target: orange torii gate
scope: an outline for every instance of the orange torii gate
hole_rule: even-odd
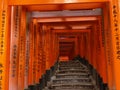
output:
[[[104,15],[106,18],[104,18],[104,22],[105,22],[104,26],[106,46],[105,49],[107,66],[108,80],[109,88],[111,89],[116,86],[116,90],[118,90],[120,89],[119,82],[120,84],[119,78],[120,80],[120,72],[119,68],[120,64],[120,29],[119,31],[120,27],[119,24],[118,24],[120,20],[119,19],[120,17],[118,0],[83,0],[85,1],[77,0],[70,0],[72,1],[64,0],[47,0],[43,1],[39,0],[28,0],[30,1],[26,0],[21,1],[19,0],[10,0],[8,3],[8,0],[1,0],[0,5],[0,89],[3,90],[8,90],[9,83],[8,81],[10,77],[9,65],[9,61],[12,61],[12,58],[10,58],[10,45],[14,47],[15,43],[10,43],[10,30],[11,32],[10,27],[12,28],[9,23],[10,23],[11,10],[11,6],[14,5],[29,5],[46,4],[50,4],[73,3],[79,3],[100,2],[104,3],[105,2],[109,2],[106,4],[108,4],[110,8],[105,7],[103,8],[104,12]],[[22,37],[24,40],[20,42],[24,43],[23,44],[23,47],[21,44],[20,48],[24,49],[18,54],[22,53],[21,54],[25,53],[25,34],[24,30],[25,30],[25,23],[20,24],[20,28],[22,24],[22,28],[24,28],[23,32],[20,30],[20,36],[19,41]],[[23,76],[21,78],[24,78],[23,73],[21,74],[21,71],[23,71],[24,73],[24,66],[25,57],[23,54],[22,58],[20,56],[19,59],[24,59],[22,62],[18,61],[23,65],[21,70],[17,72]],[[25,17],[24,16],[26,12],[22,8],[20,17],[24,17],[20,19],[24,20],[21,22],[25,21]],[[24,80],[20,80],[18,77],[20,87],[24,88],[24,84],[23,86]],[[57,36],[58,35],[54,34],[54,38],[55,42],[51,45],[55,45],[53,44],[58,41],[56,40],[55,40]],[[107,15],[111,14],[110,15],[110,19],[109,17],[107,20]],[[102,71],[99,72],[103,75]],[[99,42],[95,42],[97,46],[97,44]],[[57,52],[54,48],[53,51],[55,51]],[[52,47],[55,48],[59,48],[57,47]],[[110,13],[109,12],[105,12],[108,11],[110,11]],[[17,40],[18,38],[14,39]],[[109,24],[111,26],[108,26]],[[21,35],[23,33],[24,35]],[[104,50],[104,48],[101,49]],[[17,41],[16,44],[18,43]],[[107,23],[108,25],[106,25]],[[12,33],[11,35],[13,35]],[[102,62],[101,64],[103,64]],[[18,69],[20,70],[20,68]],[[18,90],[17,88],[16,90]],[[108,22],[109,21],[111,22]]]

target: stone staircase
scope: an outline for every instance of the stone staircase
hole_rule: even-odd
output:
[[[79,62],[81,61],[76,60],[73,60],[69,61],[65,61],[67,62],[60,61],[58,64],[58,68],[55,73],[51,78],[49,82],[47,82],[47,86],[42,90],[98,90],[95,85],[90,73],[87,67],[81,63]]]

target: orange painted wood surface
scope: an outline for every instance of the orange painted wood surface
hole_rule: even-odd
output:
[[[28,84],[30,85],[34,84],[35,77],[34,72],[35,74],[34,67],[34,25],[32,21],[30,24],[30,37],[29,35],[30,41],[30,54],[29,63],[29,67],[28,80]]]
[[[42,37],[41,33],[42,29],[41,31],[41,26],[39,26],[38,29],[38,51],[39,49],[38,56],[38,77],[41,78],[42,74],[42,54],[43,56],[42,52],[43,54],[42,49],[43,49],[42,46]]]
[[[9,74],[9,90],[18,90],[18,65],[19,55],[18,51],[19,45],[19,39],[20,25],[20,17],[21,17],[20,13],[21,15],[20,11],[20,7],[16,6],[12,6],[11,15],[11,36],[10,40],[11,38],[10,46],[11,50],[10,51],[10,67],[9,71],[10,69]]]
[[[102,28],[102,22],[101,17],[98,22],[99,38],[99,41],[98,39],[100,46],[99,44],[100,52],[100,58],[99,56],[100,60],[98,63],[99,65],[100,74],[103,79],[103,82],[106,83],[107,83],[107,61],[105,55],[105,46],[104,37],[104,33],[102,32],[104,32]],[[103,65],[102,67],[100,66]]]
[[[21,6],[21,20],[20,24],[21,22],[20,30],[19,43],[20,47],[19,45],[19,59],[18,72],[18,90],[23,90],[24,89],[24,85],[25,81],[24,83],[25,77],[25,66],[26,58],[25,60],[26,56],[25,58],[26,52],[26,13],[25,8],[24,10]]]
[[[118,90],[120,89],[120,84],[119,86],[120,81],[120,77],[118,76],[120,76],[120,72],[119,68],[120,64],[120,52],[119,54],[120,50],[120,47],[119,49],[120,45],[120,30],[119,21],[120,17],[119,13],[120,15],[119,10],[119,5],[118,7],[119,3],[118,0],[111,0],[110,5],[110,9],[109,7],[110,12],[110,16],[111,30],[111,38],[112,44],[111,42],[112,46],[112,51],[111,49],[113,57],[112,58],[113,67],[112,68],[113,76],[113,80],[112,87],[116,86],[115,87],[115,89]]]
[[[41,4],[60,4],[69,3],[67,4],[72,3],[86,3],[90,2],[88,3],[95,2],[107,2],[110,0],[83,0],[85,1],[81,0],[83,1],[79,0],[43,0],[45,1],[37,0],[32,0],[28,1],[26,0],[22,1],[18,0],[10,0],[9,3],[9,5],[28,5]]]
[[[71,30],[71,32],[68,30],[55,30],[50,32],[50,31],[46,32],[45,30],[49,30],[49,27],[43,28],[42,29],[39,35],[38,28],[36,28],[36,32],[34,28],[35,22],[32,26],[32,28],[30,31],[30,49],[29,70],[29,76],[24,76],[25,70],[26,56],[25,58],[26,52],[26,19],[25,14],[26,16],[26,12],[22,7],[21,16],[21,23],[20,36],[21,37],[17,38],[13,35],[16,33],[12,30],[15,30],[15,25],[17,21],[15,19],[16,15],[14,14],[10,14],[10,7],[12,6],[8,6],[8,0],[1,0],[0,5],[0,42],[1,40],[0,47],[0,72],[1,70],[0,77],[0,89],[4,90],[8,90],[9,85],[10,90],[14,87],[14,90],[21,90],[25,87],[27,87],[27,78],[29,78],[28,80],[28,84],[34,84],[38,82],[39,77],[42,77],[40,76],[46,72],[44,71],[48,69],[56,62],[59,52],[59,43],[58,34],[63,33],[70,33],[68,34],[76,33],[80,33],[79,40],[79,45],[76,37],[75,43],[75,47],[80,49],[75,51],[76,56],[79,52],[82,57],[84,57],[91,60],[89,60],[89,61],[100,74],[103,79],[104,83],[108,83],[111,90],[115,87],[116,90],[120,90],[119,82],[120,84],[120,72],[119,68],[120,64],[120,48],[119,50],[120,44],[120,24],[119,26],[120,18],[120,14],[119,7],[120,9],[119,0],[80,0],[47,0],[43,1],[39,0],[30,0],[29,2],[26,0],[21,1],[19,0],[11,0],[9,1],[9,5],[24,5],[53,4],[64,4],[66,3],[70,5],[70,3],[82,3],[89,2],[93,4],[92,2],[96,2],[94,3],[101,2],[109,2],[108,5],[104,4],[105,5],[110,7],[108,8],[100,5],[100,7],[104,7],[104,15],[105,27],[104,26],[105,32],[105,37],[106,45],[104,46],[102,41],[103,39],[100,22],[99,21],[99,26],[91,24],[92,26],[92,31],[91,29],[83,30]],[[18,45],[18,40],[19,38],[19,58],[17,58],[16,57],[16,62],[18,62],[18,59],[19,59],[19,63],[17,63],[19,65],[16,65],[16,69],[14,70],[12,69],[13,65],[12,62],[14,61],[12,56],[15,54],[14,51],[15,47],[13,46]],[[10,32],[9,28],[11,28],[11,54],[10,51]],[[14,15],[11,19],[11,27],[9,26],[10,20],[10,15]],[[79,7],[73,7],[73,9],[78,8],[82,8],[81,4],[78,4]],[[12,77],[13,71],[15,71],[16,75],[14,78]],[[70,7],[66,5],[62,8],[65,9]],[[8,68],[9,66],[9,58],[10,60],[10,73]],[[90,4],[87,8],[91,7],[91,8],[95,7],[95,5],[92,7]],[[33,9],[30,10],[33,10],[37,8],[35,7],[29,7]],[[99,19],[96,16],[97,19],[94,19],[95,22]],[[53,6],[53,10],[57,8]],[[90,32],[90,36],[86,34]],[[111,12],[106,12],[105,10],[107,10]],[[108,18],[107,15],[111,15]],[[50,55],[51,53],[52,51],[52,55]],[[40,66],[40,70],[39,72],[39,68]],[[8,81],[10,84],[8,85]],[[11,83],[9,82],[14,81]],[[107,26],[110,25],[112,26]],[[40,45],[41,47],[38,46]],[[107,67],[106,65],[107,62]],[[100,66],[103,65],[102,67]]]
[[[0,89],[3,90],[8,90],[8,88],[9,84],[8,86],[9,81],[9,77],[8,79],[9,75],[9,67],[10,53],[10,27],[9,29],[10,25],[10,15],[11,15],[10,13],[11,7],[6,6],[8,5],[8,1],[6,0],[1,0],[0,3]]]
[[[35,24],[36,28],[34,31],[36,33],[35,36],[35,57],[36,65],[35,69],[36,67],[35,71],[35,75],[36,75],[35,79],[35,83],[39,83],[39,81],[40,75],[39,77],[40,73],[40,70],[39,65],[40,67],[39,54],[39,34],[40,30],[39,32],[39,27],[37,23]]]
[[[113,89],[115,85],[112,83],[114,83],[113,78],[113,73],[114,75],[113,70],[113,68],[112,70],[113,66],[113,62],[112,64],[113,58],[110,56],[112,56],[112,52],[111,47],[112,49],[111,38],[111,31],[110,33],[111,30],[109,25],[110,25],[109,19],[108,16],[110,15],[109,12],[109,6],[108,8],[109,4],[106,4],[106,7],[105,5],[103,10],[104,16],[104,27],[105,39],[104,43],[105,41],[105,51],[106,59],[105,57],[107,65],[107,66],[106,70],[107,68],[107,79],[108,87],[111,89]]]
[[[96,41],[98,41],[94,39],[96,39],[96,32],[95,25],[94,25],[92,30],[91,31],[91,36],[90,34],[91,38],[91,44],[90,42],[91,46],[90,44],[91,52],[91,63],[95,69],[97,69],[97,65],[96,56]]]
[[[67,56],[60,56],[59,59],[59,61],[69,61],[69,57]]]

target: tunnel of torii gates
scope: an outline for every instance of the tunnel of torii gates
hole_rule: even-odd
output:
[[[120,90],[120,25],[117,23],[120,23],[120,0],[0,0],[0,90],[23,90],[30,85],[35,84],[39,82],[39,78],[45,73],[45,70],[49,69],[58,60],[58,56],[61,59],[66,57],[68,59],[62,59],[64,60],[70,59],[71,60],[74,56],[79,55],[87,60],[97,71],[103,79],[104,83],[108,84],[109,90]],[[101,14],[97,14],[89,15],[88,12],[85,16],[83,11],[82,16],[81,14],[69,16],[70,15],[61,15],[45,16],[41,17],[36,13],[43,12],[60,11],[69,12],[73,12],[79,10],[94,12],[96,8],[101,9]]]

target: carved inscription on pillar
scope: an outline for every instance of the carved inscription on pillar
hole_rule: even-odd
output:
[[[2,19],[1,24],[0,37],[0,55],[3,55],[4,51],[4,47],[5,39],[5,21],[6,17],[5,19],[6,13],[4,9],[2,12],[2,17],[1,21]]]
[[[116,52],[116,59],[119,60],[120,60],[120,33],[119,29],[118,25],[119,27],[118,20],[118,6],[117,5],[113,5],[113,19],[114,23],[113,21],[114,27],[114,34],[115,38]]]
[[[0,23],[1,21],[1,25],[0,30],[1,28],[0,33],[0,56],[3,56],[5,51],[5,30],[6,16],[6,11],[4,10],[3,9],[1,15],[2,13],[1,17],[2,15],[1,19]],[[3,82],[4,80],[3,81],[4,71],[5,73],[4,68],[5,68],[3,64],[4,61],[1,61],[0,64],[0,90],[3,90]]]

